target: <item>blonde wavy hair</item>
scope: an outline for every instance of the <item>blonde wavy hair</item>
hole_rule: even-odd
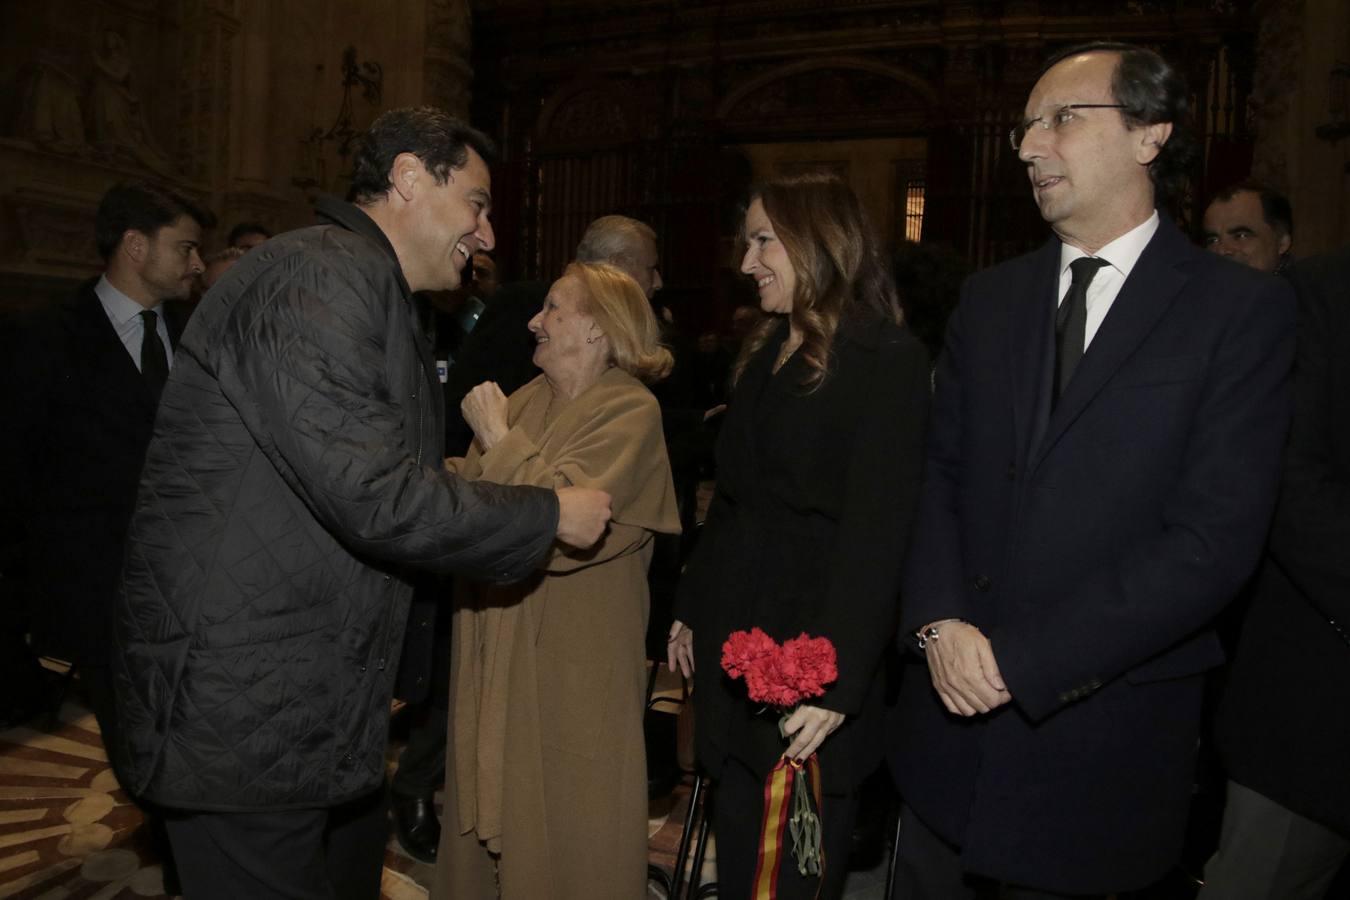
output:
[[[809,369],[800,386],[812,391],[819,387],[828,373],[830,352],[840,318],[852,309],[865,308],[898,324],[903,320],[894,283],[878,252],[877,242],[854,191],[836,176],[822,173],[810,173],[763,182],[752,190],[749,203],[759,199],[797,277],[789,320],[804,334],[800,351]],[[769,341],[780,325],[780,317],[770,315],[750,332],[732,369],[732,384],[737,383],[751,358]]]
[[[647,298],[635,280],[625,272],[614,265],[598,262],[573,262],[563,271],[563,277],[575,277],[581,282],[584,292],[583,311],[592,316],[600,330],[608,337],[612,361],[615,366],[649,384],[665,378],[673,368],[673,356],[661,343],[659,326]]]

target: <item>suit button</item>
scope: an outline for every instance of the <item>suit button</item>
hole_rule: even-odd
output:
[[[360,665],[359,670],[361,673],[365,673],[367,670],[367,665],[364,664]]]
[[[1016,474],[1015,464],[1009,464],[1006,471],[1006,477],[1010,480],[1015,480]]]
[[[415,684],[420,685],[424,682],[424,677],[422,676],[418,676],[415,681]]]
[[[974,585],[976,589],[982,592],[987,592],[992,587],[992,581],[986,576],[982,575],[976,577],[974,580]]]
[[[376,664],[378,670],[382,671],[386,668],[386,663],[385,659],[380,658]]]

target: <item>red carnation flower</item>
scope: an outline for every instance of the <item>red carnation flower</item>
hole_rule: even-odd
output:
[[[775,653],[779,647],[765,632],[758,628],[754,628],[749,631],[737,631],[732,633],[724,643],[721,664],[724,670],[733,678],[739,678],[757,667],[762,659]]]
[[[804,633],[780,646],[759,628],[733,632],[723,644],[722,667],[731,678],[744,678],[750,700],[783,709],[792,708],[807,698],[822,696],[827,686],[838,678],[835,647],[826,637],[811,638]]]

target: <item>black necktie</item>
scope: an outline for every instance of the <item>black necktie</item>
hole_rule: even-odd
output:
[[[141,350],[141,371],[156,403],[168,376],[168,362],[165,347],[159,336],[157,328],[158,315],[154,310],[144,310],[139,314],[143,324],[143,338]]]
[[[1086,297],[1089,286],[1098,269],[1108,264],[1105,260],[1098,258],[1082,257],[1071,263],[1072,280],[1070,288],[1059,307],[1056,319],[1056,375],[1054,397],[1057,401],[1072,377],[1085,349]]]

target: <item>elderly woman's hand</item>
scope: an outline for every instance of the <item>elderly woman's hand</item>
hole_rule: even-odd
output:
[[[668,636],[667,646],[669,671],[674,672],[678,666],[685,678],[693,677],[694,665],[692,645],[692,630],[678,620],[674,620]]]
[[[509,429],[507,421],[508,400],[496,383],[489,381],[477,385],[465,397],[461,404],[461,410],[467,423],[473,430],[483,450],[489,450],[506,435]]]

